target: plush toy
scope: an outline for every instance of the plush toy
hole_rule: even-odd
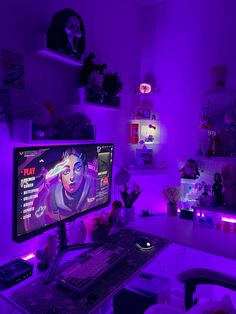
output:
[[[94,62],[95,54],[91,53],[87,56],[88,57],[84,59],[83,66],[80,73],[80,86],[82,87],[90,85],[94,86],[98,86],[102,87],[103,81],[103,73],[107,66],[106,64],[97,64]]]
[[[200,175],[198,168],[198,166],[195,160],[191,158],[187,160],[187,161],[184,165],[180,170],[181,173],[182,171],[182,178],[195,179],[197,179]]]

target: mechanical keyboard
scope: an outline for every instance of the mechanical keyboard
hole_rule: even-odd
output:
[[[78,293],[81,293],[91,286],[94,283],[102,276],[114,266],[124,258],[126,257],[129,251],[128,249],[114,243],[108,242],[102,246],[84,255],[82,259],[77,263],[70,267],[65,271],[60,274],[57,278],[58,284],[65,286],[74,291]]]

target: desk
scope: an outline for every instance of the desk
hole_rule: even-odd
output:
[[[165,238],[172,242],[195,249],[205,252],[224,257],[236,260],[236,233],[229,233],[211,228],[207,228],[206,226],[194,225],[193,221],[179,218],[177,217],[171,217],[162,215],[164,216],[137,217],[135,221],[128,226],[135,229],[150,233],[157,236]]]
[[[52,282],[51,284],[45,285],[43,276],[21,284],[21,287],[17,286],[6,293],[2,295],[9,302],[14,303],[19,310],[23,308],[23,313],[31,313],[35,314],[50,313],[63,313],[67,314],[78,313],[83,314],[92,313],[106,300],[116,293],[135,275],[160,252],[170,242],[154,235],[144,233],[136,230],[123,228],[117,233],[111,235],[108,239],[128,249],[128,255],[121,261],[88,289],[79,295],[65,288],[57,286],[57,282]],[[148,237],[153,244],[152,248],[146,251],[138,250],[135,245],[135,239],[138,237]],[[78,263],[79,259],[74,259],[73,263]],[[61,265],[62,268],[68,265]],[[77,255],[79,254],[77,250]]]
[[[134,222],[129,224],[129,227],[135,230],[139,230],[143,232],[146,232],[159,237],[165,238],[172,242],[198,250],[236,260],[236,233],[228,233],[214,229],[210,229],[197,225],[193,225],[193,221],[181,219],[177,217],[156,216],[142,218],[138,216]],[[20,285],[23,286],[27,284],[28,280],[10,290],[18,289]],[[120,289],[132,276],[128,276],[126,281],[119,285]],[[142,265],[143,267],[152,260],[150,259]],[[9,293],[3,294],[7,298]],[[140,265],[139,272],[142,268]],[[102,289],[102,284],[99,288]],[[118,287],[115,292],[118,292]],[[109,296],[110,297],[112,295],[113,291]],[[133,275],[138,273],[134,272]],[[13,314],[16,314],[15,310]]]

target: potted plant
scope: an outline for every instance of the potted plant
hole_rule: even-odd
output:
[[[138,184],[134,182],[132,182],[124,184],[123,188],[119,189],[123,203],[123,213],[126,218],[127,222],[130,222],[134,220],[135,215],[135,211],[133,206],[135,202],[139,196],[142,192],[141,188]]]
[[[117,94],[121,91],[122,87],[122,82],[118,73],[117,72],[113,73],[108,71],[105,71],[103,75],[103,81],[102,90],[105,92],[104,103],[108,105],[119,106],[119,97],[117,97]]]
[[[112,95],[117,95],[120,91],[122,88],[122,83],[119,75],[117,72],[113,73],[108,71],[105,71],[103,75],[103,84],[102,88],[107,94]]]
[[[170,216],[176,216],[177,214],[177,205],[180,200],[180,188],[178,187],[168,187],[163,190],[164,197],[166,198],[167,202],[167,214]]]

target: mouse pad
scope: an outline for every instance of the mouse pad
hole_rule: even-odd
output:
[[[38,314],[55,313],[66,313],[71,314],[75,313],[86,314],[93,310],[97,306],[106,298],[113,294],[117,290],[134,274],[151,259],[163,248],[170,242],[168,240],[145,233],[131,229],[126,228],[108,237],[113,241],[120,245],[130,249],[128,255],[110,270],[103,275],[103,277],[87,290],[79,295],[66,288],[59,286],[56,282],[46,285],[44,283],[44,277],[38,278],[13,292],[10,297],[19,305],[30,313]],[[135,240],[139,237],[146,237],[153,243],[153,249],[146,251],[140,251],[135,245]]]

